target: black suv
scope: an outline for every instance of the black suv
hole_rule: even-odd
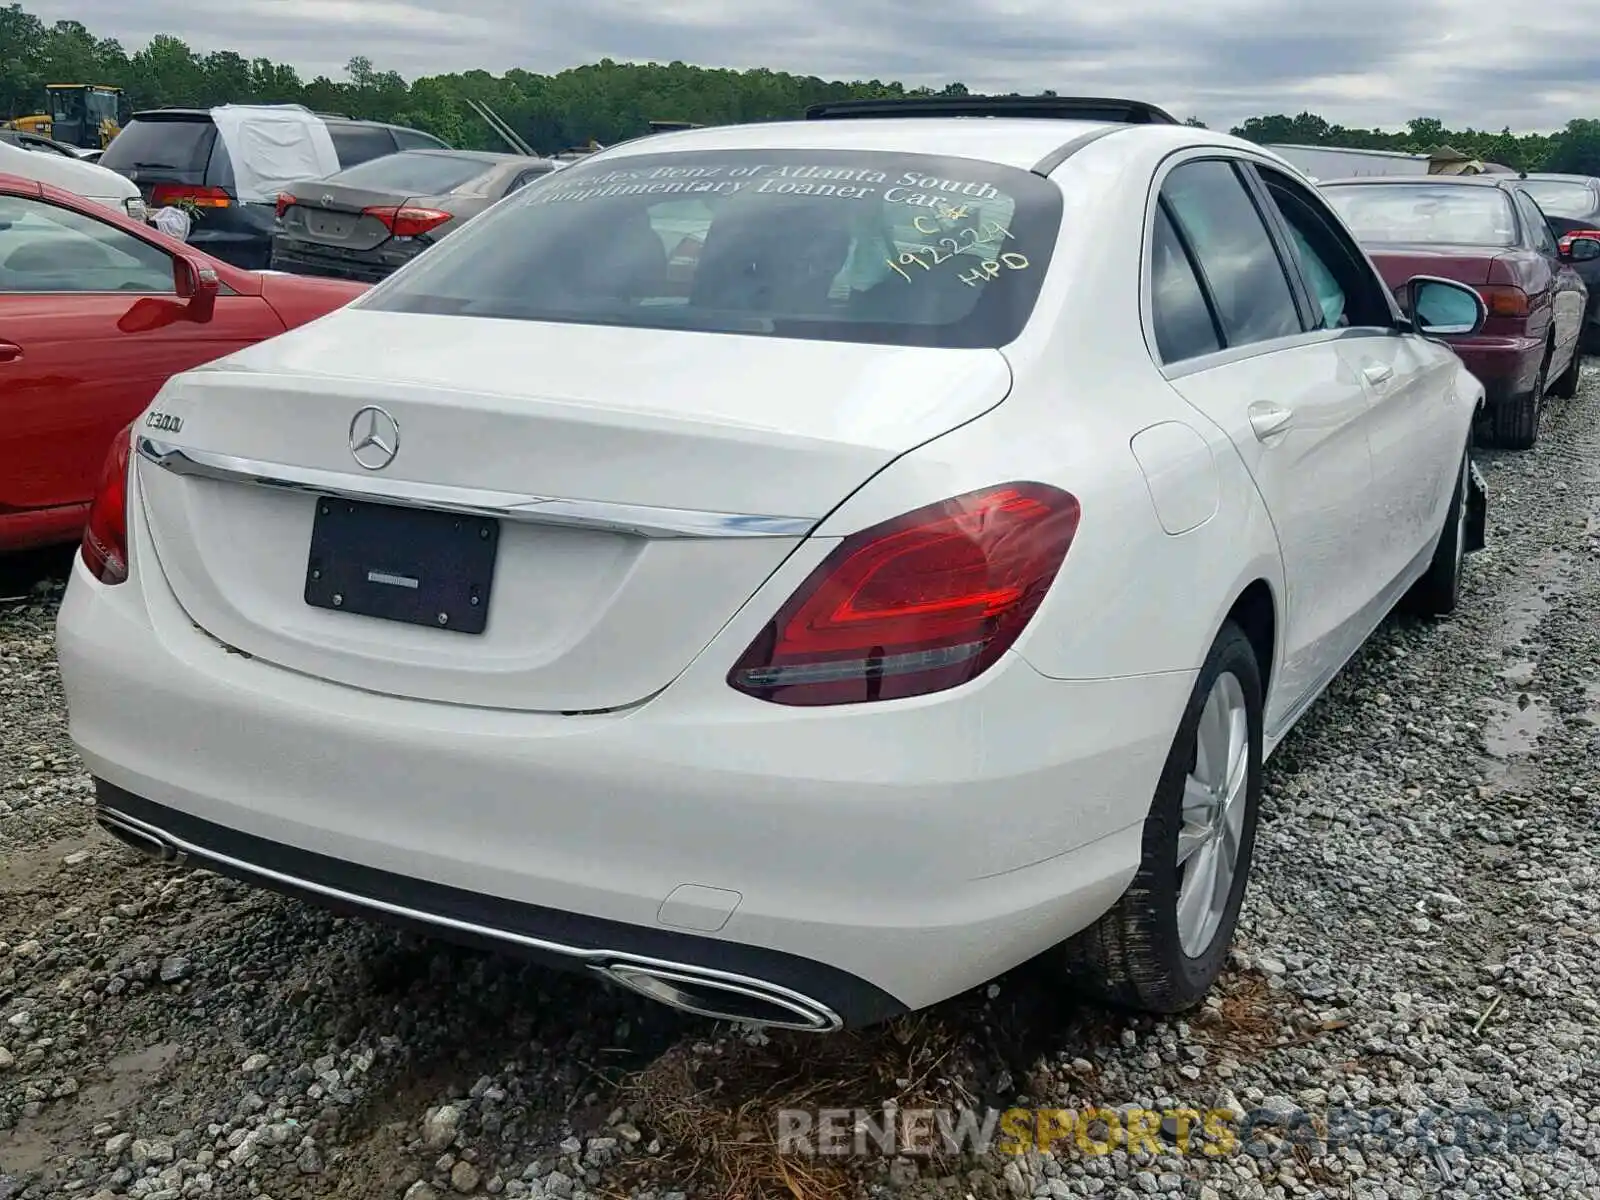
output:
[[[188,241],[195,247],[226,262],[248,269],[268,268],[276,210],[275,203],[241,203],[235,187],[233,165],[208,109],[172,109],[137,112],[102,154],[100,164],[135,181],[150,209],[176,204],[192,205],[196,215]],[[407,149],[450,149],[436,137],[414,129],[377,122],[322,115],[342,168]]]

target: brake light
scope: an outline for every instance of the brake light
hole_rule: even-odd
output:
[[[281,192],[276,196],[275,219],[282,220],[288,208],[297,203],[294,196],[285,192]]]
[[[1483,285],[1478,290],[1483,297],[1489,317],[1527,317],[1530,313],[1530,301],[1526,292],[1521,288],[1509,285]]]
[[[362,214],[378,218],[395,237],[414,237],[428,232],[451,219],[451,213],[426,208],[403,206],[395,207],[366,207]]]
[[[222,188],[193,186],[178,184],[157,184],[152,188],[151,205],[158,208],[182,204],[189,204],[201,208],[225,208],[231,205],[232,199]]]
[[[127,487],[133,426],[129,424],[116,436],[104,462],[81,542],[81,555],[89,571],[102,583],[112,585],[124,582],[128,576],[126,523]]]
[[[995,662],[1022,633],[1058,572],[1079,526],[1080,504],[1073,495],[1039,483],[1009,483],[925,507],[846,538],[808,578],[735,664],[727,680],[738,691],[775,703],[810,706],[903,698],[944,690],[973,679]]]

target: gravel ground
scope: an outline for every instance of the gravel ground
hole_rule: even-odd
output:
[[[1216,996],[1187,1022],[1135,1019],[1079,1008],[1024,971],[905,1030],[878,1032],[850,1044],[871,1063],[931,1058],[919,1091],[895,1067],[834,1082],[833,1097],[872,1108],[891,1095],[965,1096],[1000,1107],[1233,1110],[1239,1144],[1083,1153],[1069,1136],[1050,1154],[990,1154],[955,1162],[876,1161],[861,1171],[861,1187],[910,1197],[1145,1196],[1600,1197],[1600,936],[1593,921],[1600,871],[1591,848],[1600,801],[1600,378],[1589,374],[1579,400],[1554,404],[1535,452],[1480,457],[1491,491],[1490,549],[1472,560],[1463,610],[1445,624],[1391,620],[1285,745],[1270,770],[1254,879],[1233,963]],[[91,826],[89,782],[69,746],[51,645],[60,560],[4,568],[0,621],[0,1200],[79,1194],[104,1199],[518,1196],[729,1194],[705,1168],[711,1138],[623,1080],[679,1067],[727,1115],[749,1100],[751,1070],[815,1042],[750,1037],[680,1017],[590,982],[352,922],[201,873],[147,865]]]

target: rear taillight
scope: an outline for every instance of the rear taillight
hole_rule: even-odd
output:
[[[1478,289],[1486,305],[1488,317],[1527,317],[1530,313],[1530,301],[1527,293],[1521,288],[1509,285],[1482,285]]]
[[[157,208],[183,204],[189,204],[199,208],[225,208],[231,205],[232,199],[226,191],[220,188],[172,184],[157,184],[152,188],[151,205]]]
[[[727,679],[736,690],[776,703],[811,706],[903,698],[939,691],[967,682],[988,668],[1013,644],[1039,606],[1063,562],[1079,525],[1080,505],[1073,495],[1039,483],[1010,483],[928,506],[848,537],[813,572],[735,664]]]
[[[368,207],[363,210],[364,215],[378,218],[395,237],[414,237],[428,232],[451,219],[451,213],[420,207],[401,206],[397,207]]]
[[[118,434],[108,451],[88,517],[81,544],[81,555],[88,570],[103,584],[119,584],[128,578],[126,521],[128,481],[132,428],[130,424]]]
[[[275,216],[277,220],[282,220],[288,208],[296,203],[295,197],[285,192],[280,192],[276,198]]]

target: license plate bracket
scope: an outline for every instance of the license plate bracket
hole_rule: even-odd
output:
[[[314,607],[472,635],[482,634],[486,627],[499,539],[499,521],[491,518],[328,497],[317,499],[308,555],[304,600]]]

